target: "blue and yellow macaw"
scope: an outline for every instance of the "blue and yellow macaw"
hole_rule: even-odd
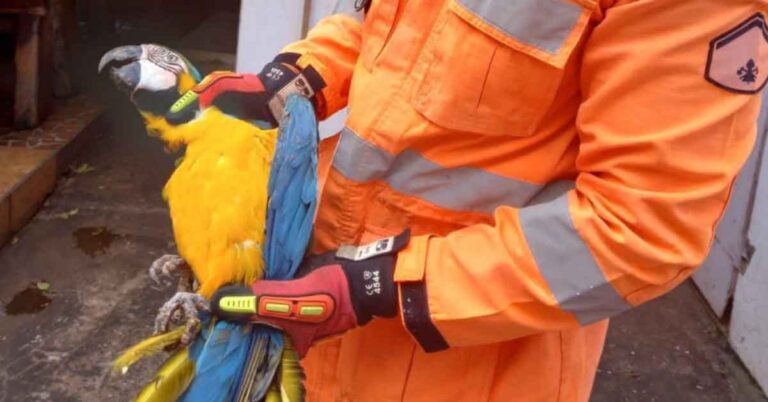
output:
[[[207,313],[207,301],[217,289],[226,284],[248,284],[260,278],[279,280],[292,278],[303,257],[310,237],[317,198],[317,123],[312,105],[307,99],[295,95],[288,98],[280,128],[267,128],[261,121],[248,121],[226,113],[214,106],[198,108],[192,89],[202,81],[200,75],[192,64],[179,53],[158,45],[146,45],[118,47],[105,54],[99,66],[99,71],[107,71],[118,87],[128,93],[144,119],[149,133],[158,136],[170,149],[186,146],[184,157],[165,186],[164,196],[169,206],[179,256],[164,256],[153,264],[150,273],[153,278],[190,267],[196,286],[193,292],[186,284],[162,309],[156,324],[156,335],[127,350],[115,363],[117,370],[123,370],[142,357],[169,347],[182,345],[158,371],[155,377],[138,395],[136,401],[269,401],[295,402],[304,400],[303,377],[298,358],[289,341],[279,330],[270,327],[217,320]],[[188,119],[180,122],[168,118],[170,111],[177,112],[195,109]],[[181,324],[174,329],[169,328],[170,323]]]

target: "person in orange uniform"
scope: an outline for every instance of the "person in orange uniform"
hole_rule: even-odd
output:
[[[361,22],[350,16],[336,15],[323,20],[302,40],[286,47],[273,64],[310,78],[295,85],[313,99],[321,119],[349,106],[349,117],[341,134],[321,144],[323,183],[312,248],[303,279],[284,282],[256,282],[249,291],[289,298],[312,292],[330,294],[337,303],[329,321],[304,323],[257,314],[249,319],[281,326],[302,343],[315,343],[304,360],[309,402],[478,402],[588,401],[610,318],[665,293],[690,276],[705,259],[738,172],[754,146],[761,91],[768,77],[768,0],[372,0]],[[290,92],[286,83],[266,85],[271,100]]]

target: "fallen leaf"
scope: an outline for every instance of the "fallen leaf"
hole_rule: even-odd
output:
[[[87,163],[83,163],[79,165],[79,166],[71,168],[71,169],[74,173],[81,174],[87,173],[92,171],[96,168],[92,166]]]
[[[57,218],[64,219],[68,219],[73,216],[77,214],[79,212],[79,208],[75,208],[68,211],[57,214],[56,215]]]
[[[50,289],[50,283],[46,281],[38,281],[36,284],[36,285],[39,290],[45,291]]]

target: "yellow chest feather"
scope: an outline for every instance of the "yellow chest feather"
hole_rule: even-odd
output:
[[[268,182],[271,162],[276,142],[276,130],[263,130],[246,122],[226,116],[216,109],[208,109],[197,119],[184,125],[172,127],[162,122],[147,120],[149,130],[157,132],[171,146],[186,144],[186,154],[165,186],[164,195],[169,205],[177,247],[180,254],[190,265],[200,284],[199,293],[208,298],[217,288],[226,283],[248,283],[262,276],[264,264],[262,254],[268,196]]]

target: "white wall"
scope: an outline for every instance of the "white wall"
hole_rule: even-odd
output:
[[[755,241],[756,251],[744,274],[737,281],[729,336],[731,344],[765,391],[768,392],[768,184],[764,180],[759,189],[756,207],[756,211],[763,211],[762,215],[757,213],[750,231],[750,238]]]
[[[304,0],[243,0],[241,4],[237,54],[237,71],[258,73],[266,63],[270,61],[286,45],[301,38],[304,6]]]
[[[755,249],[755,253],[736,282],[730,326],[730,342],[745,364],[753,374],[764,390],[768,391],[768,157],[764,145],[760,150],[762,161],[759,172],[748,234],[749,241]],[[761,129],[765,132],[768,115],[768,91],[764,94],[763,111],[761,121]]]
[[[309,25],[310,27],[316,25],[323,17],[333,14],[338,14],[340,13],[354,15],[362,19],[362,14],[354,10],[354,0],[311,0],[310,8]]]

